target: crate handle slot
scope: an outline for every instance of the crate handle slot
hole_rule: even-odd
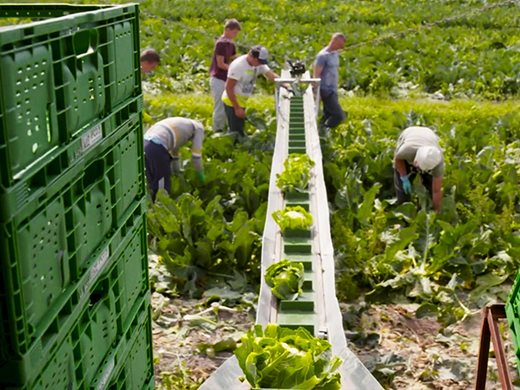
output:
[[[77,59],[87,56],[95,52],[97,48],[98,42],[98,34],[96,30],[82,30],[75,33],[73,39],[73,46],[75,55]]]

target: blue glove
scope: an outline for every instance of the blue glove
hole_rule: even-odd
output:
[[[412,190],[411,184],[407,175],[400,177],[402,184],[403,190],[405,194],[411,194]]]
[[[204,171],[197,171],[196,174],[198,180],[201,185],[204,185],[206,183],[206,179]]]

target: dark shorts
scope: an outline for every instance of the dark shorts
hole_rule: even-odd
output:
[[[171,156],[163,146],[146,140],[144,142],[145,162],[146,176],[149,189],[153,201],[155,201],[157,192],[160,188],[164,188],[168,193],[170,192],[171,174],[171,170],[170,166]]]

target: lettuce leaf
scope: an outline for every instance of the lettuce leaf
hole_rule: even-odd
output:
[[[328,341],[314,337],[305,328],[292,329],[281,327],[276,324],[269,324],[263,329],[261,325],[256,325],[242,337],[240,346],[235,350],[235,354],[247,380],[253,388],[303,389],[301,390],[322,389],[335,390],[341,387],[339,373],[334,373],[343,361],[338,357],[332,357],[330,351],[331,346]]]

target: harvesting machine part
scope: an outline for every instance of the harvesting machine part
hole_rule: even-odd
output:
[[[291,77],[295,78],[299,78],[304,75],[306,71],[305,66],[305,65],[302,61],[298,60],[294,62],[290,61],[292,60],[287,60],[288,63],[291,68],[290,73]]]

